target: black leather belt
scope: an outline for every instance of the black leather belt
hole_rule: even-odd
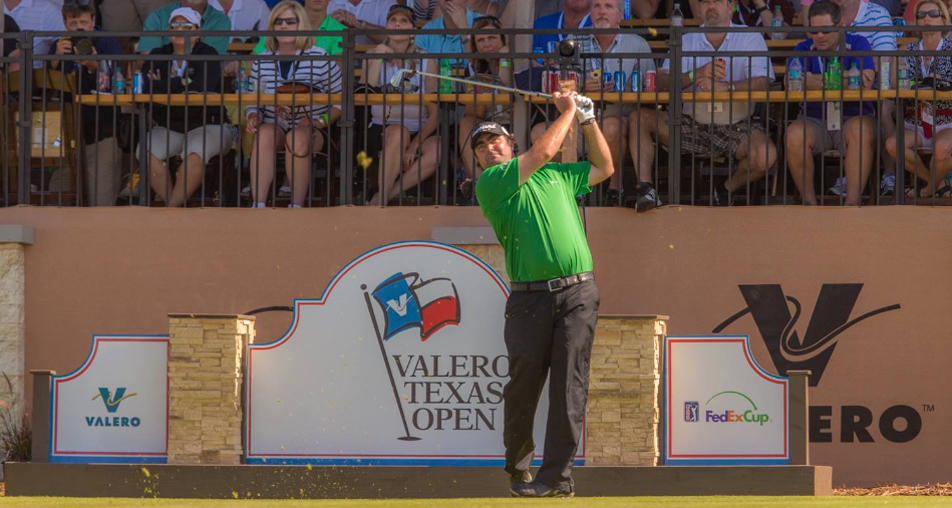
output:
[[[584,272],[560,278],[551,279],[546,281],[522,282],[513,282],[509,284],[512,291],[545,291],[552,292],[561,290],[586,281],[594,281],[594,275],[590,272]]]

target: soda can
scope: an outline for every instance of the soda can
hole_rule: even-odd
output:
[[[549,70],[543,72],[542,81],[542,91],[545,93],[553,93],[559,91],[559,84],[560,80],[558,71],[547,71]]]
[[[604,72],[602,78],[603,76],[603,82],[606,84],[605,89],[609,88],[608,87],[607,85],[611,85],[614,81],[612,73],[608,72]]]
[[[656,92],[656,70],[648,70],[645,75],[644,80],[644,92]]]
[[[613,90],[616,92],[622,92],[626,91],[626,73],[623,71],[614,71],[614,85]]]
[[[559,42],[557,41],[548,41],[547,46],[547,52],[551,54],[557,53],[558,49],[558,46]]]
[[[640,91],[640,87],[639,72],[637,68],[631,72],[631,76],[629,82],[631,92],[636,92],[636,93]]]
[[[132,93],[137,94],[142,94],[142,81],[141,72],[135,72],[133,75],[133,89]]]

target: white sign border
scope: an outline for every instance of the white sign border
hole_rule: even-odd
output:
[[[497,283],[508,299],[510,292],[509,287],[494,269],[474,254],[455,246],[439,242],[422,240],[413,240],[392,243],[376,247],[358,256],[342,267],[326,286],[322,294],[316,299],[295,298],[293,305],[293,317],[287,331],[279,338],[271,342],[249,345],[245,386],[245,464],[327,465],[350,466],[358,465],[419,466],[501,466],[505,459],[505,455],[480,456],[460,455],[355,455],[340,456],[283,454],[251,455],[252,431],[251,427],[253,355],[256,350],[266,350],[278,347],[287,341],[297,327],[300,315],[299,311],[300,305],[323,305],[337,283],[352,268],[369,257],[397,248],[417,246],[444,249],[467,258],[480,265]],[[586,426],[583,421],[582,435],[574,464],[582,467],[586,463],[585,448]],[[542,458],[538,456],[533,463],[534,467],[541,465]]]
[[[94,463],[133,464],[163,464],[167,462],[169,431],[169,381],[166,375],[165,451],[152,453],[140,452],[102,452],[82,451],[56,452],[57,434],[57,388],[59,384],[68,382],[79,377],[92,365],[101,342],[165,342],[168,346],[169,339],[168,335],[93,335],[90,351],[85,361],[76,369],[70,373],[51,377],[50,400],[50,421],[49,440],[50,446],[49,463]]]
[[[789,417],[789,378],[772,374],[761,367],[756,361],[751,353],[748,335],[665,335],[663,342],[662,403],[662,456],[664,465],[790,465],[790,440]],[[767,458],[755,455],[743,456],[734,455],[729,458],[703,459],[682,458],[674,459],[669,458],[669,445],[668,440],[671,436],[669,425],[673,410],[668,397],[670,378],[670,342],[680,340],[707,340],[721,342],[738,342],[742,343],[746,359],[753,370],[767,381],[783,385],[784,393],[783,405],[784,409],[783,419],[784,423],[784,455]]]

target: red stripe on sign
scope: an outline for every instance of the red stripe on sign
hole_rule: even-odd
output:
[[[425,341],[440,329],[446,325],[459,325],[459,307],[457,299],[451,296],[447,296],[436,300],[421,309],[421,313],[423,324],[421,339]]]

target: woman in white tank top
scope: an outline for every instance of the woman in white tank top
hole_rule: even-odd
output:
[[[404,191],[412,188],[435,172],[439,159],[439,138],[435,135],[439,122],[438,106],[435,102],[421,105],[417,94],[436,93],[438,86],[435,78],[414,75],[403,83],[402,93],[406,95],[402,103],[399,99],[382,106],[372,106],[371,111],[371,124],[383,127],[383,154],[368,154],[379,161],[378,191],[366,204],[375,206],[384,205]],[[365,60],[361,82],[387,91],[390,80],[398,70],[420,68],[425,72],[438,72],[438,66],[430,59],[405,60],[384,58]],[[383,43],[368,51],[372,54],[415,53],[421,52],[415,45],[413,35],[390,35]],[[393,30],[408,30],[414,28],[412,11],[405,6],[394,5],[388,13],[386,28]]]

